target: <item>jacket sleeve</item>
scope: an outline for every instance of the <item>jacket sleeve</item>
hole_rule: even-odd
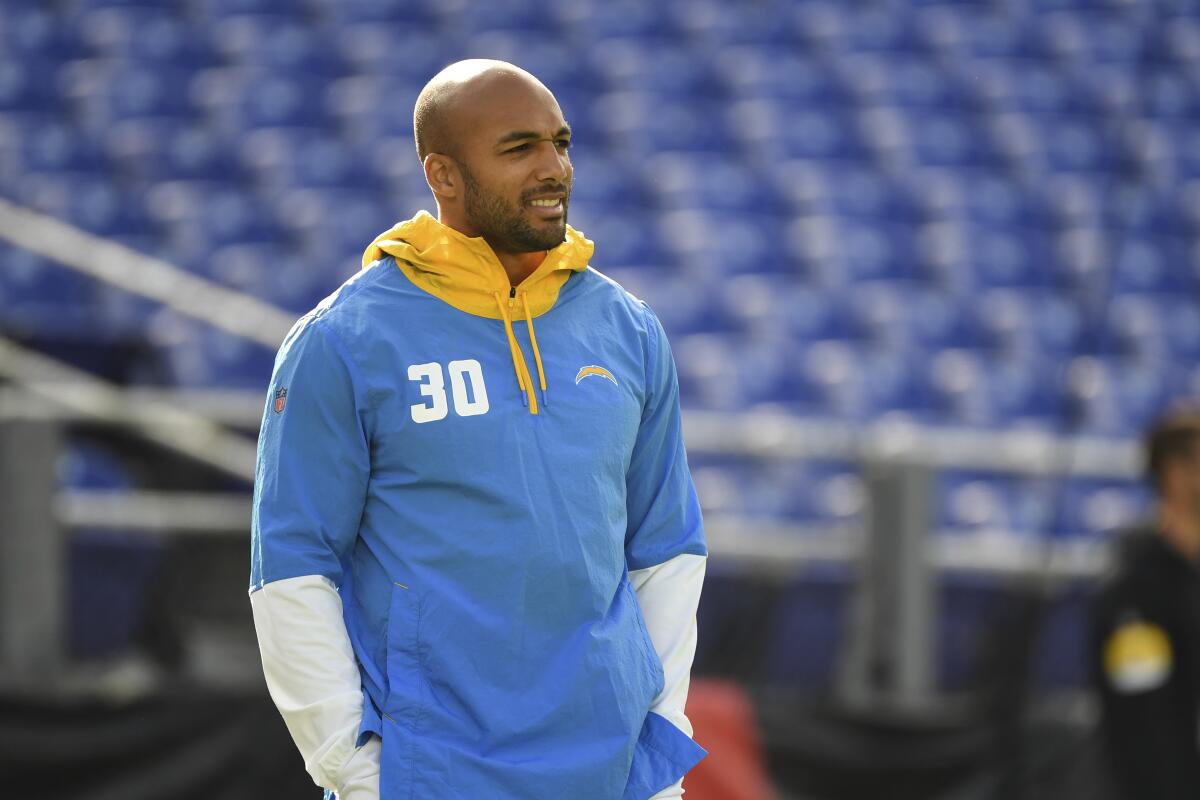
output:
[[[666,337],[656,316],[646,307],[648,325],[647,394],[640,427],[627,474],[627,512],[626,559],[634,589],[653,645],[663,666],[664,686],[650,710],[661,715],[690,737],[694,731],[684,712],[696,644],[696,613],[705,570],[707,551],[700,508],[688,466],[683,442],[677,374]],[[682,796],[681,781],[656,795],[655,800]]]
[[[363,703],[358,666],[344,625],[340,595],[322,576],[303,576],[270,583],[251,594],[251,604],[267,687],[294,740],[315,783],[338,792],[339,800],[378,800],[380,743],[374,736],[358,747]]]
[[[697,640],[696,612],[705,572],[706,557],[683,553],[660,565],[631,572],[630,577],[652,641],[663,667],[665,686],[649,710],[664,717],[689,736],[693,736],[693,728],[684,712]],[[682,781],[656,795],[652,800],[664,800],[682,795]]]
[[[682,554],[706,556],[707,552],[700,508],[687,462],[682,433],[678,383],[675,365],[661,324],[648,307],[644,307],[648,327],[646,376],[647,386],[640,426],[626,474],[627,512],[628,524],[625,543],[626,560],[631,571],[654,567]]]
[[[366,492],[370,460],[360,379],[347,352],[319,319],[305,318],[288,335],[277,359],[260,432],[252,520],[251,603],[267,686],[316,784],[339,792],[344,800],[373,800],[378,797],[378,741],[359,741],[363,699],[359,670],[344,622],[339,587],[356,538]]]

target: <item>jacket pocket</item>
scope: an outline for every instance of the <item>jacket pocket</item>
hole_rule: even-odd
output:
[[[419,594],[399,582],[392,585],[387,631],[386,667],[388,684],[388,695],[384,710],[398,724],[414,729],[418,726],[423,708],[424,690],[421,632],[422,606]]]
[[[386,637],[386,668],[388,687],[383,713],[380,786],[382,798],[409,798],[413,796],[416,778],[414,771],[418,759],[415,752],[425,707],[425,682],[423,677],[421,643],[421,603],[419,595],[404,585],[396,583],[392,586]]]
[[[632,605],[633,617],[640,643],[649,671],[649,676],[652,689],[651,701],[663,690],[665,681],[663,666],[651,639],[635,592],[630,582],[625,578],[624,586],[628,598]]]

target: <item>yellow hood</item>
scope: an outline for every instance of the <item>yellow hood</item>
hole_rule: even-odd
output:
[[[481,237],[469,237],[441,223],[426,211],[420,211],[412,219],[402,222],[379,236],[365,250],[361,264],[366,267],[386,254],[394,256],[399,267],[414,284],[461,311],[494,319],[502,319],[503,315],[494,298],[495,291],[508,298],[512,293],[508,276],[491,247]],[[559,291],[571,273],[586,269],[594,250],[593,242],[568,225],[565,242],[549,251],[543,263],[517,287],[533,317],[540,316],[554,305]]]
[[[513,287],[500,261],[484,239],[465,235],[441,223],[425,211],[420,211],[415,217],[399,224],[375,239],[365,250],[362,261],[364,268],[379,260],[385,254],[392,255],[403,272],[415,285],[457,309],[473,315],[503,320],[515,373],[523,401],[531,414],[539,414],[539,402],[532,377],[512,327],[512,318],[519,307],[526,321],[539,379],[542,405],[546,404],[547,384],[532,319],[553,308],[561,288],[572,273],[585,270],[594,250],[593,243],[568,225],[565,241],[548,252],[542,264],[517,287]]]

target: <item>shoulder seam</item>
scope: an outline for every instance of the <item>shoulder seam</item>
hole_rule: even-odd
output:
[[[657,377],[655,369],[656,360],[654,356],[659,346],[656,316],[648,304],[641,300],[636,300],[641,306],[647,329],[647,343],[644,355],[644,363],[646,374],[647,400],[651,393],[655,391]]]

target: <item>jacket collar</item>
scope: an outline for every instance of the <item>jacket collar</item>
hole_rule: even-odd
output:
[[[411,219],[400,223],[376,238],[364,251],[362,263],[365,268],[387,254],[395,257],[397,265],[415,285],[461,311],[494,319],[503,318],[495,299],[496,291],[507,297],[511,294],[510,280],[495,253],[482,237],[469,237],[437,220],[426,211],[420,211]],[[541,265],[521,283],[519,289],[532,316],[537,317],[552,308],[563,285],[572,273],[585,270],[594,250],[593,242],[568,225],[565,242],[549,251]]]

